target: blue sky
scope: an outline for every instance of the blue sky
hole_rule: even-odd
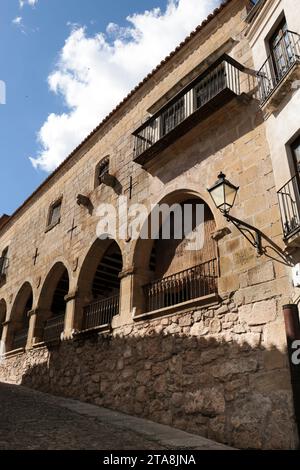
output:
[[[68,154],[90,129],[96,125],[138,81],[203,19],[221,1],[217,0],[168,0],[141,0],[22,0],[0,0],[0,79],[6,83],[6,105],[0,105],[0,156],[1,160],[0,213],[12,213]],[[130,15],[131,21],[125,20]]]

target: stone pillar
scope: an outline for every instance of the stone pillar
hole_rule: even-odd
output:
[[[33,345],[39,343],[43,342],[44,336],[44,328],[46,320],[50,318],[52,314],[51,310],[38,308],[29,312],[30,319],[29,328],[28,340],[27,344],[27,348],[33,347]],[[31,336],[31,342],[29,345],[29,339]]]
[[[74,329],[75,330],[79,329],[79,325],[77,324],[76,317],[76,311],[78,303],[78,293],[77,288],[75,291],[71,292],[65,296],[66,307],[65,314],[64,329],[63,336],[63,340],[68,340],[73,338]]]
[[[12,324],[11,320],[6,320],[8,321],[3,322],[2,341],[2,347],[1,354],[3,354],[11,350],[12,346],[13,337]]]
[[[36,325],[37,309],[34,309],[30,311],[29,310],[27,314],[29,318],[29,323],[27,339],[26,348],[24,349],[31,349],[34,343],[35,329]]]
[[[138,315],[144,313],[146,308],[146,301],[143,288],[145,285],[152,281],[154,273],[152,271],[143,269],[139,269],[135,271],[132,284],[132,310],[134,315]]]
[[[133,292],[134,272],[134,268],[130,268],[123,271],[119,274],[120,284],[120,299],[119,314],[119,318],[113,323],[117,323],[117,326],[119,326],[130,323],[132,320],[132,308]]]

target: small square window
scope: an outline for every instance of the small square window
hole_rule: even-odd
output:
[[[50,208],[48,219],[48,221],[47,228],[51,228],[56,225],[60,222],[62,201],[60,198],[60,200],[54,203]]]

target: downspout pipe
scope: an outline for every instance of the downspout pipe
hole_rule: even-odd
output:
[[[288,354],[290,368],[292,389],[296,422],[298,430],[298,437],[300,440],[300,353],[296,355],[296,351],[300,349],[300,324],[298,306],[295,304],[288,304],[283,306],[283,314],[284,318],[287,342]],[[298,344],[296,343],[298,339]]]

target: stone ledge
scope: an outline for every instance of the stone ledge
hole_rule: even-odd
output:
[[[278,109],[278,108],[287,95],[292,92],[292,85],[294,81],[300,79],[300,62],[298,58],[287,73],[276,86],[267,98],[261,107],[261,108],[265,115],[267,117]]]
[[[218,294],[211,294],[206,296],[205,296],[194,299],[171,306],[137,315],[133,316],[133,320],[137,321],[146,319],[162,317],[163,316],[171,315],[175,313],[185,313],[195,307],[196,308],[204,306],[205,307],[220,303],[220,298]]]
[[[42,342],[35,343],[32,345],[32,349],[37,349],[45,347],[47,347],[47,343],[42,341]]]
[[[20,348],[13,350],[7,352],[2,354],[1,357],[5,359],[6,358],[15,357],[13,356],[21,355],[25,352],[25,348],[23,347],[24,348]]]
[[[80,339],[85,337],[103,333],[111,333],[112,330],[110,322],[106,324],[98,326],[88,329],[79,331],[74,333],[73,335],[73,339]]]

